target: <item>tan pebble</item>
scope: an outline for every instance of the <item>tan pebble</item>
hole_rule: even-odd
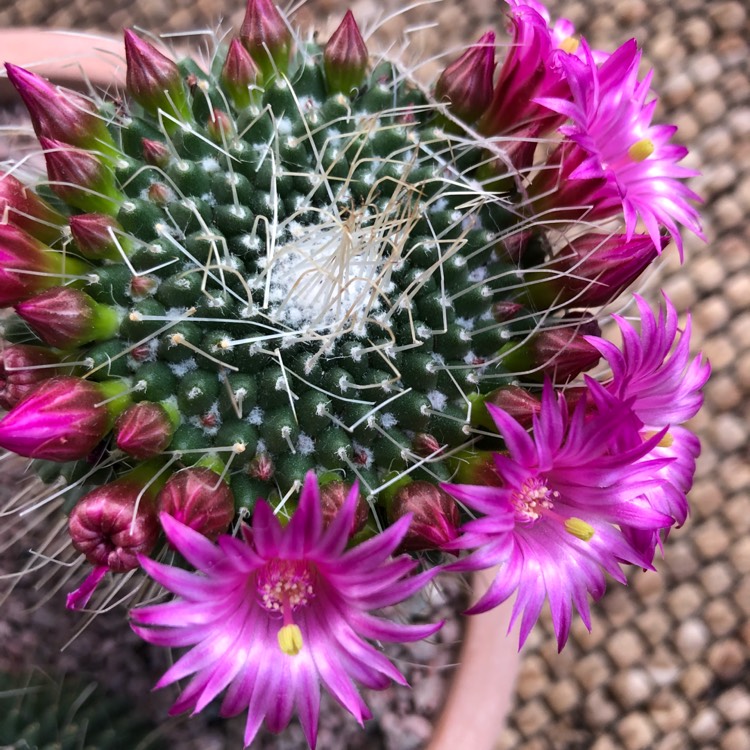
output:
[[[693,538],[697,548],[703,558],[708,559],[714,558],[724,553],[729,544],[729,539],[726,532],[716,519],[709,519],[708,521],[695,529],[693,534]]]
[[[692,664],[687,667],[680,678],[680,685],[688,698],[696,699],[705,693],[712,683],[714,676],[709,668],[703,664]]]
[[[727,2],[712,2],[706,8],[711,19],[722,31],[734,31],[741,28],[744,24],[747,17],[747,12],[742,2],[736,0],[732,0]]]
[[[713,708],[707,707],[700,711],[691,722],[689,728],[690,735],[698,742],[707,742],[717,737],[721,729],[721,719],[717,711]]]
[[[709,649],[708,660],[709,665],[713,670],[718,678],[728,681],[737,679],[746,667],[747,655],[741,643],[735,639],[726,639],[715,644]]]
[[[538,700],[534,700],[521,706],[515,713],[515,724],[524,736],[528,737],[537,733],[541,727],[548,723],[550,719],[549,711],[545,708],[542,702]]]
[[[690,715],[690,708],[682,696],[668,690],[662,690],[649,702],[648,710],[650,715],[661,730],[666,733],[673,732],[679,728],[683,727]]]
[[[647,672],[642,669],[628,669],[617,674],[610,683],[613,694],[624,709],[631,709],[647,700],[650,696],[654,686]]]
[[[624,717],[617,725],[617,731],[622,740],[624,747],[628,750],[650,750],[653,745],[653,741],[656,735],[654,726],[645,714],[639,713],[633,713]]]
[[[750,727],[746,725],[735,726],[727,730],[723,735],[721,741],[721,750],[750,750]]]
[[[675,644],[681,656],[687,661],[693,661],[704,654],[710,639],[710,633],[705,623],[697,618],[690,618],[679,625],[675,634]]]
[[[603,690],[596,690],[585,697],[584,704],[584,716],[588,724],[596,728],[601,728],[605,727],[614,721],[620,712],[616,704],[605,696]]]
[[[610,656],[613,660],[621,669],[640,662],[643,658],[644,654],[643,642],[635,631],[630,629],[627,630],[623,629],[614,633],[607,644],[607,650]]]
[[[572,679],[565,679],[561,681],[554,683],[551,688],[547,691],[546,696],[547,701],[555,713],[559,715],[564,715],[571,711],[581,700],[580,690]]]
[[[684,583],[672,591],[667,598],[667,605],[675,617],[681,620],[690,616],[698,611],[702,605],[704,597],[699,587],[692,583]]]

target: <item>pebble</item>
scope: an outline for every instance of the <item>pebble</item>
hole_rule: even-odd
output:
[[[640,668],[634,668],[617,673],[610,684],[615,697],[624,709],[631,709],[643,703],[650,697],[653,685],[652,681],[646,671]]]
[[[701,619],[695,618],[690,618],[679,625],[675,634],[675,644],[680,654],[686,661],[690,662],[698,660],[704,653],[708,645],[710,637],[709,631],[705,623]]]
[[[627,750],[648,750],[652,747],[655,734],[655,730],[653,725],[646,715],[641,713],[633,713],[624,717],[617,725],[617,731],[624,745]]]
[[[708,663],[718,677],[726,681],[737,680],[747,665],[748,658],[747,653],[740,642],[735,639],[726,639],[714,644],[710,649],[708,655]]]

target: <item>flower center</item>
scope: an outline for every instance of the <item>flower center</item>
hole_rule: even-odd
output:
[[[563,517],[554,510],[554,505],[560,498],[560,493],[555,490],[551,490],[540,477],[529,477],[524,482],[511,496],[511,503],[514,509],[517,522],[526,525],[532,525],[544,516],[547,519],[562,524],[566,532],[579,539],[587,542],[594,536],[595,530],[588,522],[576,517]]]
[[[313,575],[308,564],[302,561],[282,560],[272,560],[257,575],[256,585],[260,604],[270,614],[283,617],[283,624],[278,633],[278,641],[281,651],[287,655],[292,656],[299,654],[303,646],[303,638],[300,628],[294,621],[294,612],[301,607],[306,606],[314,597]]]
[[[554,503],[559,497],[559,493],[549,489],[545,483],[538,477],[530,477],[511,495],[511,502],[516,513],[516,520],[522,523],[531,523],[538,520],[545,512],[553,509]]]
[[[563,51],[567,53],[571,54],[575,53],[580,45],[580,40],[572,36],[568,36],[559,43],[559,48]]]
[[[655,145],[650,139],[644,138],[633,143],[628,150],[628,154],[633,161],[640,162],[648,158],[655,150]]]

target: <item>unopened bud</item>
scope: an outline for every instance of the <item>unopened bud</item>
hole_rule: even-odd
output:
[[[16,305],[16,312],[46,344],[63,349],[74,348],[93,341],[111,339],[117,332],[120,322],[115,309],[98,303],[86,293],[71,287],[55,287]]]
[[[508,385],[499,388],[486,395],[483,399],[484,404],[491,404],[500,408],[511,416],[524,427],[530,427],[534,416],[541,411],[541,401],[525,389],[514,385]],[[494,430],[494,423],[487,412],[489,423],[481,422]]]
[[[324,49],[324,67],[327,85],[329,93],[342,93],[348,96],[352,90],[361,88],[365,78],[369,60],[369,54],[363,37],[351,11],[347,10],[342,22],[330,38]]]
[[[53,251],[20,229],[10,224],[0,225],[0,306],[7,306],[17,304],[43,290],[61,283],[62,275],[77,275],[88,272],[88,266],[77,260]]]
[[[119,418],[115,427],[116,444],[119,449],[140,460],[146,460],[159,455],[165,450],[171,441],[179,416],[171,415],[167,407],[161,404],[146,401],[142,401],[128,407]]]
[[[510,301],[500,301],[493,304],[492,309],[492,314],[495,321],[499,323],[504,323],[513,320],[524,308],[522,304]]]
[[[73,509],[70,515],[68,527],[73,546],[94,566],[94,570],[77,590],[68,595],[67,609],[79,609],[85,606],[96,587],[107,572],[122,573],[139,567],[138,555],[147,555],[152,551],[158,539],[159,527],[153,506],[153,499],[142,483],[131,478],[124,478],[98,488],[83,497]]]
[[[639,277],[670,241],[668,237],[661,238],[661,248],[656,248],[650,235],[635,235],[628,240],[625,234],[613,235],[591,233],[574,240],[557,254],[538,276],[539,280],[527,285],[525,291],[528,298],[538,307],[552,304],[574,303],[581,306],[590,307],[607,304]]]
[[[231,41],[221,73],[221,82],[238,110],[246,109],[252,104],[255,98],[253,89],[259,83],[260,71],[250,54],[238,39],[236,38]]]
[[[82,148],[98,150],[112,156],[118,153],[103,117],[99,115],[94,104],[76,92],[60,87],[55,86],[40,76],[21,67],[5,63],[8,78],[17,90],[26,105],[37,137],[51,139]]]
[[[228,484],[212,469],[197,466],[181,470],[169,478],[158,496],[157,501],[159,510],[213,540],[227,530],[234,516],[234,497]]]
[[[262,452],[252,458],[248,465],[248,474],[253,478],[266,482],[270,481],[273,477],[275,472],[275,467],[272,459],[269,454]]]
[[[127,70],[126,77],[126,87],[131,96],[146,110],[155,117],[159,118],[160,112],[167,116],[162,118],[163,127],[169,132],[178,127],[173,118],[179,120],[190,120],[190,111],[186,92],[179,69],[173,61],[160,52],[152,45],[126,29],[124,35]]]
[[[456,501],[440,488],[426,481],[414,481],[401,488],[389,504],[388,515],[391,524],[408,514],[412,514],[412,519],[408,530],[401,542],[399,549],[403,551],[415,551],[433,549],[439,549],[457,538],[460,520]]]
[[[60,141],[40,137],[39,142],[43,149],[51,189],[65,202],[85,212],[112,214],[116,212],[124,199],[117,189],[113,172],[90,152],[70,146]]]
[[[144,138],[142,141],[142,155],[145,162],[153,166],[157,166],[164,169],[168,164],[171,158],[171,153],[168,147],[161,142]]]
[[[0,224],[9,223],[19,228],[36,239],[46,244],[52,244],[62,236],[61,227],[65,224],[66,219],[41,198],[30,188],[10,174],[0,172]]]
[[[123,260],[118,245],[125,252],[129,251],[131,247],[129,239],[124,233],[118,222],[109,215],[95,213],[72,215],[69,219],[70,230],[80,254],[87,258],[97,260],[101,259],[116,260]]]
[[[412,442],[413,451],[418,455],[422,457],[435,456],[439,454],[442,447],[438,440],[433,435],[426,433],[416,433]]]
[[[590,369],[598,363],[601,356],[597,349],[584,338],[585,334],[591,335],[588,330],[584,330],[580,327],[568,327],[541,331],[530,340],[529,347],[533,368],[538,369],[541,374],[549,376],[556,382],[565,382]]]
[[[468,122],[473,122],[485,112],[492,98],[493,90],[493,75],[495,64],[495,33],[490,31],[486,33],[459,58],[445,69],[436,83],[435,92],[436,99],[447,101],[452,111],[459,117]]]
[[[124,398],[116,399],[111,398],[125,390],[125,385],[115,381],[96,383],[75,377],[59,376],[45,381],[14,407],[0,422],[0,447],[26,457],[63,462],[84,459],[108,433],[116,416],[128,404]]]
[[[321,507],[324,526],[328,526],[343,506],[352,488],[351,484],[336,480],[320,485],[320,491]],[[356,508],[352,521],[350,536],[354,535],[363,529],[366,525],[369,513],[369,507],[360,492],[358,496]]]
[[[206,124],[206,129],[210,139],[218,144],[223,144],[232,138],[234,131],[234,127],[233,120],[224,111],[214,108],[212,111]]]
[[[46,366],[60,363],[60,357],[48,349],[41,347],[29,345],[14,345],[6,348],[0,354],[0,407],[8,410],[12,408],[42,383],[58,374],[58,368]]]
[[[271,0],[248,0],[245,14],[240,31],[240,40],[262,72],[266,83],[277,70],[282,73],[287,71],[292,42],[291,34],[282,16]]]

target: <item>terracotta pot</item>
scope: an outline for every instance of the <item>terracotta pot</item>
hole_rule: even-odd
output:
[[[511,607],[507,604],[484,614],[468,618],[460,659],[445,706],[427,750],[491,750],[495,745],[510,707],[519,661],[515,637],[506,637]],[[111,89],[113,84],[123,84],[125,71],[123,46],[121,38],[99,33],[26,28],[0,30],[0,52],[3,60],[29,68],[59,84],[81,89],[87,87],[86,81],[95,88]],[[472,582],[477,597],[486,590],[494,575],[494,570],[476,573]],[[3,76],[0,80],[0,101],[17,100],[17,93]]]

